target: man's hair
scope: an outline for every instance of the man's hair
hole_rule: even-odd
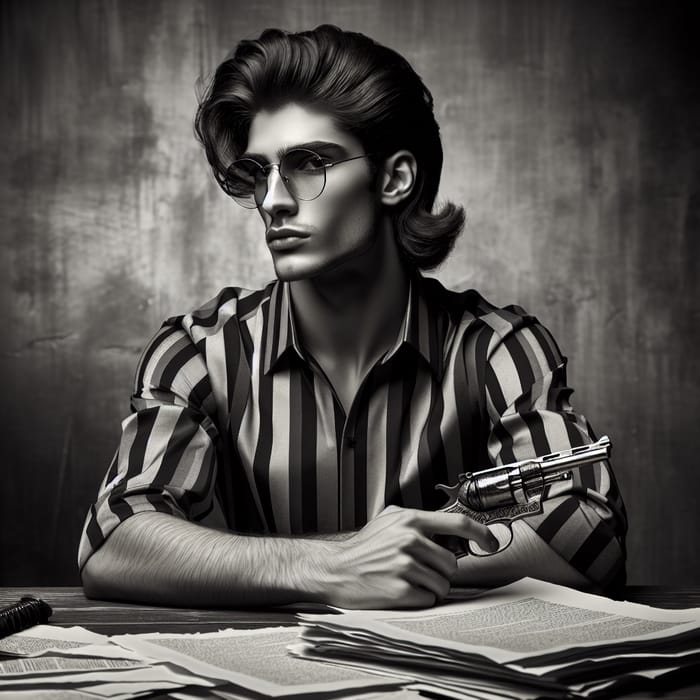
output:
[[[360,33],[345,31],[327,23],[312,30],[294,33],[272,28],[264,30],[257,40],[243,40],[218,68],[200,100],[195,119],[195,134],[202,144],[219,185],[223,186],[228,165],[246,150],[251,122],[258,111],[275,109],[291,102],[321,110],[330,115],[336,126],[358,139],[376,168],[383,158],[403,148],[412,152],[417,162],[416,182],[410,196],[394,208],[395,231],[399,249],[405,261],[414,268],[429,269],[436,267],[447,257],[464,225],[464,209],[448,201],[436,213],[432,213],[440,179],[443,157],[439,128],[434,118],[432,95],[419,76],[401,55]]]

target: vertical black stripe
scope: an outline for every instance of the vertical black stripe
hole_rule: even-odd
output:
[[[340,464],[342,448],[342,439],[345,422],[346,417],[340,404],[334,400],[333,403],[334,417],[334,421],[336,441],[338,461],[338,464]]]
[[[201,410],[204,414],[208,414],[214,416],[216,412],[216,406],[212,392],[209,375],[205,374],[192,388],[187,398],[189,403],[195,408]]]
[[[493,405],[498,414],[501,415],[505,412],[508,407],[508,405],[497,377],[493,369],[490,364],[486,365],[484,372],[487,384],[487,389]]]
[[[128,456],[128,466],[126,475],[118,485],[114,487],[108,498],[110,509],[121,521],[133,514],[133,510],[122,498],[129,479],[141,473],[145,466],[145,452],[160,408],[144,409],[136,415],[136,434]]]
[[[400,486],[400,475],[403,442],[410,440],[410,408],[416,381],[416,367],[405,360],[405,353],[399,350],[390,361],[391,372],[389,381],[387,405],[386,446],[386,471],[385,496],[384,501],[387,505],[391,504],[400,506],[404,506]]]
[[[510,334],[503,340],[503,345],[510,355],[514,363],[521,386],[521,390],[519,394],[525,393],[534,383],[536,379],[529,359],[520,342],[519,338]]]
[[[441,432],[441,423],[445,407],[443,394],[439,385],[431,381],[431,406],[426,433],[431,457],[430,472],[430,478],[423,482],[423,473],[421,469],[421,487],[423,491],[423,499],[424,507],[432,510],[437,507],[442,498],[435,489],[435,484],[449,482],[446,455]]]
[[[486,406],[487,359],[489,345],[494,333],[488,326],[482,326],[479,332],[472,360],[473,366],[468,365],[469,388],[472,395],[476,396],[479,401],[480,408],[479,417],[479,437],[476,448],[478,456],[475,462],[475,468],[485,467],[491,463],[488,447],[488,438],[490,430],[490,422],[488,418]]]
[[[85,531],[92,550],[95,551],[99,548],[104,541],[104,535],[98,524],[97,517],[97,511],[94,504],[90,508],[87,524]]]
[[[269,303],[273,306],[273,321],[271,343],[263,344],[265,351],[265,362],[269,359],[271,363],[279,356],[279,346],[281,322],[282,298],[282,282],[277,287],[278,293],[271,295]]]
[[[302,528],[304,532],[315,532],[318,527],[317,498],[317,441],[318,437],[317,412],[314,378],[313,373],[309,372],[309,381],[301,382],[300,388],[301,394],[300,400],[301,410],[301,499]]]
[[[435,382],[431,380],[428,416],[421,435],[418,448],[418,474],[421,497],[421,503],[419,507],[432,511],[442,499],[437,494],[434,484],[447,482],[447,472],[444,448],[440,436],[440,422],[444,405],[441,393]]]
[[[487,461],[481,461],[481,450],[483,401],[479,387],[478,380],[479,371],[476,362],[476,358],[479,353],[479,343],[483,343],[484,333],[463,336],[459,345],[459,354],[454,363],[454,391],[456,404],[455,409],[457,416],[461,449],[461,462],[460,472],[471,471],[487,465]]]
[[[501,444],[499,452],[502,463],[507,464],[517,461],[515,456],[513,442],[513,437],[505,427],[501,421],[494,426],[492,433],[497,437]]]
[[[368,457],[369,400],[364,398],[372,395],[376,386],[376,373],[372,369],[372,376],[365,382],[370,386],[363,386],[360,390],[361,394],[357,396],[355,405],[351,412],[355,413],[354,424],[354,528],[364,525],[367,520],[367,479]]]
[[[175,472],[182,456],[190,445],[198,430],[199,424],[194,420],[191,412],[186,409],[182,409],[170,434],[161,463],[155,476],[152,481],[152,486],[158,493],[165,485],[173,483]],[[181,501],[181,507],[188,513],[190,505],[190,494],[183,494]],[[211,469],[212,465],[201,464],[200,469],[200,476],[202,470]]]
[[[426,303],[426,309],[428,332],[428,353],[430,360],[430,364],[435,370],[438,377],[442,375],[443,361],[442,353],[443,349],[443,338],[440,333],[440,319],[437,310],[432,310],[428,308]]]
[[[223,461],[218,466],[218,490],[222,508],[230,526],[242,531],[247,527],[252,527],[252,523],[244,523],[247,514],[257,510],[251,506],[254,501],[247,478],[243,473],[238,446],[238,438],[250,391],[251,380],[249,367],[243,356],[239,321],[234,317],[227,322],[221,330],[226,353],[225,358],[227,395],[228,405],[227,428],[224,436],[222,453]],[[262,528],[259,517],[254,520]]]
[[[237,319],[233,317],[226,322],[221,330],[225,352],[226,386],[226,395],[230,400],[243,388],[239,386],[239,366],[241,358],[240,327]]]
[[[596,487],[594,464],[581,465],[576,471],[579,479],[584,491],[589,488],[594,490]],[[568,442],[571,447],[577,447],[584,445],[584,440],[580,431],[568,420],[562,420],[566,429]]]
[[[534,452],[534,456],[540,456],[548,454],[553,451],[550,445],[545,432],[543,420],[541,414],[536,411],[530,411],[522,415],[523,421],[527,426],[531,435]]]
[[[128,465],[127,474],[120,484],[116,486],[112,493],[115,496],[124,490],[124,486],[127,480],[132,477],[141,473],[145,465],[145,454],[150,437],[160,408],[149,408],[139,412],[136,417],[136,434],[128,456]]]
[[[260,499],[262,509],[269,531],[276,532],[274,513],[272,508],[269,477],[270,461],[274,428],[273,419],[273,380],[274,374],[265,375],[263,372],[264,356],[261,352],[257,360],[259,366],[254,369],[257,373],[259,384],[258,388],[259,429],[253,463],[253,471],[255,483]],[[269,308],[266,304],[262,310],[262,317],[263,327],[261,341],[261,347],[265,347],[268,333],[270,329],[268,315]]]
[[[252,359],[254,351],[253,342],[248,327],[246,323],[239,323],[236,318],[236,329],[240,336],[240,343],[247,360],[248,366],[252,368]]]

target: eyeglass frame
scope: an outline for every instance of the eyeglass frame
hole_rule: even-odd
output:
[[[227,172],[237,163],[244,161],[249,161],[256,164],[266,175],[266,180],[269,180],[269,175],[275,165],[287,191],[295,200],[306,201],[313,201],[321,196],[325,190],[327,179],[327,169],[336,165],[351,161],[376,155],[375,153],[367,153],[336,160],[329,163],[321,163],[320,168],[323,168],[323,175],[324,179],[323,184],[319,193],[313,197],[306,199],[294,194],[289,188],[287,184],[289,179],[281,173],[280,168],[283,159],[290,153],[297,151],[305,151],[322,160],[323,156],[315,151],[311,149],[303,147],[295,147],[288,150],[282,157],[278,163],[268,163],[263,165],[253,158],[248,157],[237,159],[229,165]],[[231,194],[224,186],[224,190],[240,207],[252,210],[260,207],[265,198],[258,204],[253,193],[251,200],[255,206],[248,207],[240,201],[242,197],[238,198]],[[264,197],[269,191],[267,185]],[[225,177],[222,185],[225,184]]]

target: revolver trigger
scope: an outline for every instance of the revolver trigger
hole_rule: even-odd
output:
[[[442,484],[436,484],[434,489],[443,491],[448,497],[447,503],[438,510],[443,510],[455,504],[458,500],[458,496],[461,485],[459,483],[453,486],[450,486]]]

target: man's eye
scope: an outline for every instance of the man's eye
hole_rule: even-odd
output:
[[[309,158],[298,166],[297,165],[297,169],[306,170],[316,170],[320,169],[324,166],[324,162],[319,158]]]
[[[289,169],[305,172],[317,172],[324,168],[324,159],[319,155],[305,151],[293,151],[287,154],[286,160],[286,164]]]
[[[254,161],[247,159],[243,159],[233,163],[229,170],[231,176],[251,180],[264,176],[264,170],[259,164]]]

